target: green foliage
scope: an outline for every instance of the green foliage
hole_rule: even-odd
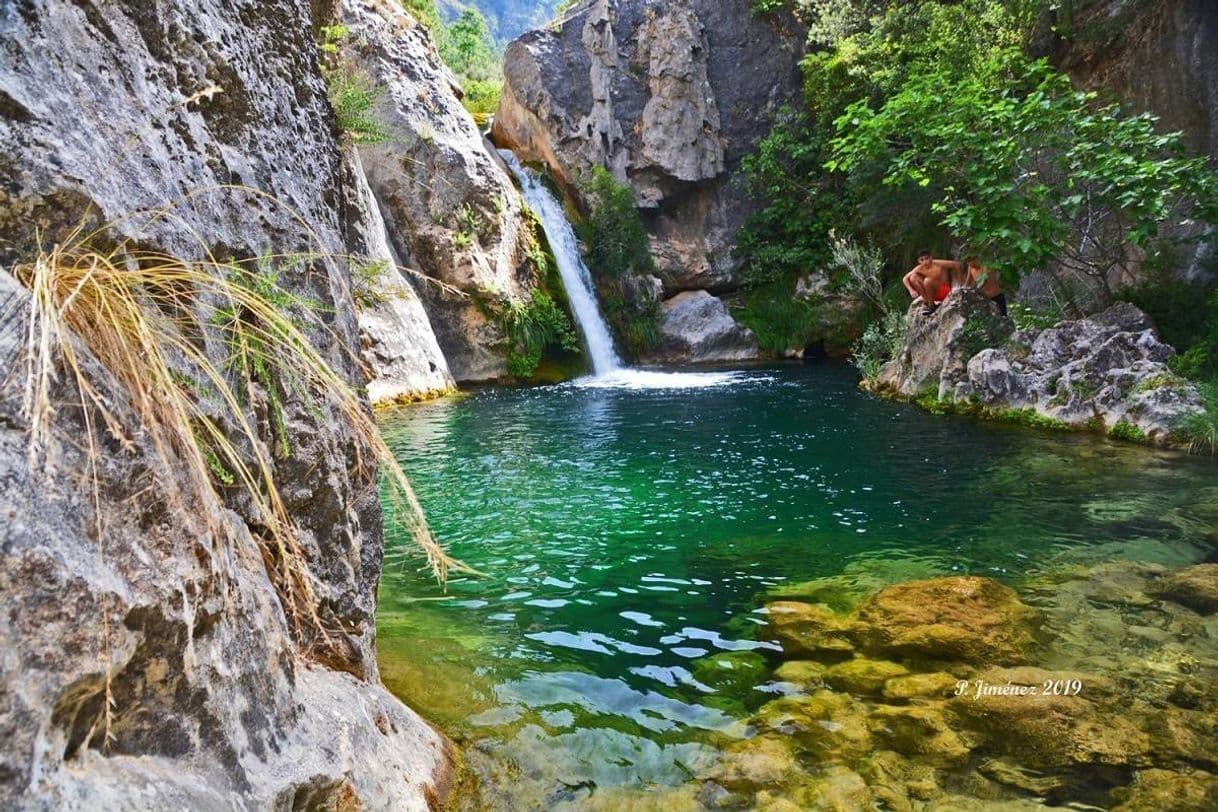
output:
[[[387,259],[363,262],[356,262],[351,265],[352,283],[352,297],[358,309],[369,309],[399,299],[409,298],[413,293],[407,285],[399,283],[395,284],[395,273],[393,265]]]
[[[442,29],[442,23],[435,0],[400,0],[403,7],[414,18],[434,33]]]
[[[872,381],[876,379],[883,364],[894,358],[899,351],[906,338],[908,327],[904,314],[896,310],[889,310],[881,317],[868,324],[860,338],[852,348],[852,360],[866,381]]]
[[[508,338],[509,348],[507,360],[509,373],[514,377],[526,380],[532,377],[547,347],[554,347],[570,352],[580,352],[579,339],[568,317],[547,293],[539,289],[534,289],[529,299],[514,299],[508,302],[501,314],[501,324]]]
[[[381,143],[390,139],[390,134],[376,114],[384,92],[370,78],[343,59],[340,53],[341,44],[350,34],[346,26],[326,26],[322,30],[321,50],[323,55],[322,73],[326,83],[328,97],[335,114],[338,126],[344,136],[359,144]]]
[[[1124,420],[1120,420],[1109,430],[1109,437],[1117,440],[1142,443],[1146,442],[1147,436],[1144,430],[1134,424]]]
[[[782,357],[788,349],[801,349],[825,336],[825,315],[819,305],[807,299],[793,296],[794,281],[787,277],[751,290],[746,294],[743,305],[735,314],[736,319],[754,332],[761,350],[772,355]]]
[[[649,249],[649,238],[639,215],[632,187],[618,182],[606,168],[595,166],[579,180],[580,191],[590,211],[588,216],[579,228],[581,239],[585,246],[587,263],[595,278],[620,278],[628,274],[639,275],[655,273],[655,265]]]
[[[1126,288],[1119,293],[1120,297],[1138,307],[1153,320],[1162,339],[1183,354],[1209,337],[1216,327],[1215,318],[1218,313],[1218,298],[1213,283],[1200,280],[1192,281],[1180,279],[1167,267],[1149,268],[1143,263],[1143,277],[1136,286]]]
[[[255,272],[251,273],[235,265],[230,270],[228,283],[247,292],[272,308],[282,317],[282,321],[268,322],[241,305],[232,303],[217,308],[211,321],[223,332],[228,353],[227,367],[235,373],[238,384],[237,395],[245,405],[257,399],[251,385],[257,384],[266,400],[267,414],[275,439],[275,452],[284,459],[292,454],[284,410],[284,399],[289,390],[308,399],[298,381],[282,376],[282,367],[276,354],[293,330],[305,330],[305,314],[325,310],[320,303],[289,292],[280,285],[283,270],[307,263],[308,257],[266,255],[258,259]],[[214,472],[223,483],[224,477]]]
[[[829,233],[835,223],[845,219],[845,207],[836,181],[821,169],[827,157],[823,141],[804,115],[785,110],[770,134],[761,141],[756,151],[745,158],[742,165],[747,192],[754,198],[764,203],[763,207],[749,218],[737,239],[736,255],[742,262],[741,275],[746,285],[761,286],[827,266],[830,258]]]
[[[1189,414],[1182,421],[1176,432],[1179,439],[1188,444],[1194,453],[1202,454],[1207,453],[1212,456],[1218,454],[1218,379],[1199,385],[1199,391],[1202,397],[1204,408],[1202,412]]]
[[[1130,259],[1129,246],[1150,246],[1164,224],[1184,220],[1191,210],[1213,216],[1218,182],[1202,158],[1185,158],[1179,134],[1158,134],[1153,116],[1124,116],[1116,106],[1099,106],[1095,94],[1073,90],[1068,78],[1052,70],[1045,61],[1029,61],[1015,47],[992,51],[966,75],[939,64],[910,77],[879,107],[864,99],[854,103],[837,120],[829,168],[850,173],[862,167],[881,166],[883,186],[933,188],[939,192],[930,209],[950,236],[983,256],[1012,285],[1024,271],[1042,269],[1055,259],[1066,269],[1091,279],[1111,299],[1107,276]]]
[[[627,359],[635,360],[645,355],[659,345],[661,337],[660,328],[663,313],[659,300],[651,296],[642,294],[626,279],[601,278],[596,280],[597,291],[602,313],[613,334],[617,347]]]
[[[1068,425],[1063,421],[1043,415],[1030,408],[1024,409],[1003,409],[993,410],[986,413],[988,417],[999,422],[1008,422],[1035,428],[1062,430],[1069,429]]]
[[[1032,328],[1042,330],[1053,326],[1065,318],[1063,311],[1058,307],[1053,307],[1049,309],[1039,310],[1027,305],[1013,301],[1009,306],[1009,312],[1017,330],[1024,330]]]

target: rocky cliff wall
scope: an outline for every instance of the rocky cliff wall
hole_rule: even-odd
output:
[[[310,574],[311,610],[327,633],[304,633],[288,619],[259,538],[266,528],[248,499],[174,505],[181,466],[163,464],[144,433],[108,438],[98,459],[96,510],[84,451],[85,417],[64,377],[50,394],[60,404],[45,471],[27,464],[28,420],[20,398],[28,316],[24,289],[0,270],[0,379],[0,590],[6,610],[0,625],[0,807],[45,809],[426,808],[443,790],[450,761],[443,738],[379,687],[373,643],[375,594],[382,556],[380,514],[374,473],[355,464],[366,452],[335,409],[287,397],[282,413],[291,452],[274,458],[275,474]],[[309,336],[336,371],[361,386],[348,254],[364,250],[373,236],[359,212],[358,168],[343,157],[318,63],[317,32],[334,10],[299,0],[245,0],[129,3],[23,0],[0,5],[0,261],[5,269],[84,220],[105,244],[120,238],[185,259],[296,255],[279,265],[279,285],[316,303],[325,323]],[[125,391],[93,362],[86,360],[105,400],[127,426],[135,422]],[[268,446],[273,432],[264,409],[253,417]]]
[[[1076,11],[1062,29],[1065,39],[1058,44],[1057,62],[1074,78],[1088,87],[1105,89],[1138,108],[1160,115],[1165,129],[1183,131],[1191,148],[1218,158],[1218,5],[1208,0],[1137,0],[1093,0],[1074,4]]]
[[[392,246],[406,264],[434,281],[415,284],[454,377],[459,381],[484,381],[506,376],[506,338],[494,314],[506,300],[524,297],[532,284],[531,267],[524,255],[528,237],[520,197],[505,168],[489,151],[474,121],[459,101],[456,80],[441,61],[427,30],[391,0],[343,0],[342,21],[351,30],[345,52],[385,95],[378,113],[389,135],[385,142],[360,146],[365,173],[385,218]]]
[[[748,200],[732,181],[744,156],[767,134],[777,109],[799,99],[802,38],[792,27],[786,31],[777,19],[763,19],[751,13],[749,0],[586,0],[549,29],[529,32],[511,44],[505,54],[505,86],[491,134],[498,145],[513,149],[525,161],[543,162],[572,191],[580,174],[592,166],[607,166],[621,182],[629,182],[644,213],[666,294],[699,289],[719,291],[735,287],[737,264],[731,255],[735,236],[750,210]]]

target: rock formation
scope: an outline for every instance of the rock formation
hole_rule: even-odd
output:
[[[723,302],[705,291],[691,291],[682,293],[662,303],[661,344],[650,360],[671,363],[701,363],[737,361],[755,359],[758,354],[757,342],[751,331],[738,325],[732,318]]]
[[[505,87],[491,135],[498,144],[513,149],[525,161],[544,162],[559,181],[573,191],[580,174],[593,166],[604,166],[633,187],[652,238],[652,246],[667,294],[699,289],[717,292],[734,287],[737,264],[732,256],[735,235],[750,210],[748,201],[731,182],[742,160],[768,132],[774,113],[799,96],[802,39],[795,30],[784,32],[779,21],[754,15],[747,0],[683,0],[662,3],[651,0],[588,0],[550,29],[530,32],[510,45],[505,55]]]
[[[519,299],[528,293],[532,268],[523,255],[528,237],[521,200],[505,168],[491,154],[470,114],[460,104],[456,80],[441,61],[427,30],[392,0],[343,0],[341,16],[350,33],[344,48],[350,60],[385,94],[378,113],[390,137],[382,143],[363,144],[360,149],[365,174],[383,213],[393,247],[405,265],[436,281],[412,284],[423,302],[454,379],[461,382],[490,380],[507,376],[505,335],[492,313],[508,299]]]
[[[265,517],[241,496],[186,505],[173,498],[182,467],[164,463],[143,432],[111,430],[99,450],[95,494],[85,453],[85,413],[64,376],[50,394],[60,405],[45,465],[33,469],[26,458],[29,424],[21,399],[29,296],[7,270],[0,270],[2,388],[0,400],[0,587],[6,611],[0,626],[0,807],[9,808],[103,809],[366,808],[425,809],[444,792],[451,761],[443,738],[380,687],[374,650],[374,607],[382,554],[381,521],[375,473],[355,464],[366,452],[335,408],[287,393],[281,408],[288,453],[275,456],[274,473],[309,573],[310,610],[326,633],[306,632],[290,618],[264,552]],[[8,268],[83,222],[103,247],[121,238],[189,262],[210,256],[275,265],[282,290],[315,303],[327,324],[307,336],[343,378],[361,386],[349,255],[372,254],[377,235],[359,193],[357,166],[342,155],[315,41],[333,8],[292,0],[104,5],[32,0],[0,8],[0,266]],[[79,347],[101,395],[128,427],[135,425],[127,393]],[[265,392],[251,392],[259,436],[272,443]],[[223,363],[224,344],[203,320],[199,340]]]
[[[370,373],[369,398],[374,406],[428,398],[445,394],[455,389],[455,382],[440,348],[416,288],[402,274],[400,261],[390,245],[381,212],[365,177],[358,153],[348,148],[348,159],[355,168],[356,205],[354,209],[359,223],[356,267],[353,274],[354,299],[358,314],[361,356]]]
[[[1029,413],[1057,426],[1113,432],[1116,436],[1139,437],[1161,444],[1169,443],[1183,416],[1203,409],[1195,385],[1172,374],[1166,363],[1175,351],[1160,341],[1149,319],[1134,306],[1121,302],[1092,317],[1059,323],[1048,329],[1019,331],[978,293],[968,289],[955,291],[932,317],[922,315],[918,306],[912,307],[907,318],[907,334],[895,358],[883,366],[876,380],[867,384],[877,390],[908,398],[926,398],[967,410]]]

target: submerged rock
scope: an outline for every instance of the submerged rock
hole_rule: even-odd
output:
[[[650,362],[676,362],[699,363],[738,361],[757,359],[759,351],[756,338],[750,330],[738,324],[731,316],[724,302],[704,291],[693,291],[680,294],[662,303],[661,348],[646,359]]]
[[[832,688],[858,695],[878,695],[882,693],[888,680],[909,675],[908,669],[897,663],[881,660],[874,660],[863,657],[857,658],[833,665],[826,670],[823,676],[824,681]]]
[[[1212,614],[1218,611],[1218,564],[1211,563],[1191,566],[1163,578],[1154,585],[1153,592],[1157,596],[1188,607],[1202,614]]]
[[[847,659],[852,656],[855,649],[853,639],[854,627],[849,618],[838,615],[824,606],[793,601],[780,601],[768,604],[765,631],[781,645],[784,653],[789,657],[807,657],[830,659]]]
[[[863,604],[858,611],[859,635],[866,650],[892,657],[914,657],[936,660],[983,664],[1025,662],[1040,618],[1036,611],[1024,605],[1012,589],[989,579],[974,577],[949,577],[899,584],[885,588]]]
[[[1140,812],[1144,810],[1171,810],[1175,812],[1211,812],[1218,807],[1218,776],[1199,770],[1191,770],[1183,772],[1152,769],[1138,772],[1133,783],[1128,787],[1113,791],[1114,798],[1120,803],[1113,807],[1113,812]]]

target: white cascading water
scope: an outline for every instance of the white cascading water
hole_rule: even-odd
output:
[[[609,329],[600,312],[594,291],[591,274],[582,259],[578,240],[561,204],[533,173],[521,165],[515,155],[506,149],[499,152],[520,183],[524,199],[540,219],[553,252],[578,327],[585,341],[594,376],[599,377],[610,375],[622,369],[623,365],[615,350]]]
[[[599,309],[590,272],[582,258],[579,242],[560,202],[509,150],[500,150],[500,154],[521,185],[523,198],[538,217],[554,254],[573,314],[586,345],[593,372],[592,376],[572,383],[582,387],[640,389],[678,389],[720,386],[740,380],[742,376],[734,372],[670,373],[627,368],[617,354],[609,329]]]

